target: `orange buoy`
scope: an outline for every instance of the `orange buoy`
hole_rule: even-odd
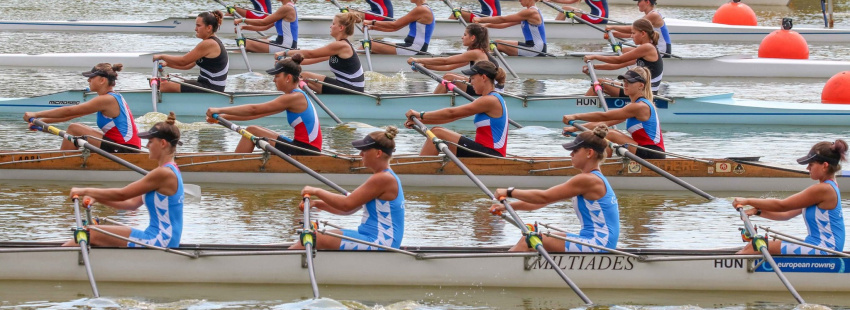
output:
[[[712,20],[713,23],[732,25],[751,26],[757,26],[757,18],[755,12],[747,5],[743,3],[740,3],[740,0],[736,0],[725,4],[716,10]]]
[[[850,71],[844,71],[835,75],[828,80],[823,89],[821,97],[822,97],[822,103],[835,104],[850,104]]]
[[[789,18],[783,18],[783,29],[776,30],[766,36],[762,41],[759,47],[758,53],[758,57],[763,58],[801,59],[809,59],[809,49],[805,38],[797,32],[792,30],[792,20]]]

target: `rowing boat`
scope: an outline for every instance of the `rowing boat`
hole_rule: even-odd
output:
[[[503,247],[415,247],[401,247],[410,254],[384,251],[318,251],[315,255],[316,277],[321,285],[352,285],[515,287],[544,288],[565,287],[564,283],[536,253],[507,253]],[[555,262],[581,289],[625,289],[783,291],[784,287],[758,256],[736,256],[729,250],[625,250],[633,256],[613,254],[552,253]],[[178,249],[198,257],[192,258],[150,249],[91,248],[93,274],[98,282],[211,283],[310,284],[302,250],[288,250],[282,245],[184,245]],[[4,242],[0,244],[0,280],[86,281],[87,277],[79,258],[79,250],[75,248],[60,248],[58,243]],[[799,291],[850,292],[850,276],[845,269],[850,259],[833,256],[775,256],[776,261]],[[645,259],[671,259],[646,263]]]
[[[671,159],[649,161],[701,189],[709,191],[797,191],[814,183],[804,171],[769,166],[759,162],[724,159],[697,160]],[[306,184],[321,184],[313,178],[275,156],[268,157],[260,153],[250,154],[216,153],[186,153],[175,156],[186,182],[204,183],[267,184],[300,186]],[[26,151],[22,152],[0,152],[0,180],[48,180],[87,181],[92,180],[130,182],[138,179],[138,175],[108,159],[82,151]],[[569,157],[510,157],[506,159],[480,158],[462,160],[470,170],[489,186],[518,186],[544,188],[556,185],[580,171],[571,168]],[[409,155],[397,155],[390,164],[406,186],[426,186],[469,187],[474,186],[462,171],[442,157],[424,157]],[[681,190],[680,186],[675,184],[634,162],[617,158],[609,160],[602,165],[602,172],[607,176],[613,188],[625,190]],[[363,183],[370,174],[357,158],[322,156],[296,157],[302,163],[342,186],[356,186]],[[119,154],[121,158],[145,169],[156,168],[146,154]]]
[[[753,100],[733,98],[733,93],[717,95],[674,97],[670,100],[656,98],[655,102],[659,117],[664,123],[691,124],[797,125],[850,126],[850,105],[834,104],[815,104]],[[427,111],[467,103],[466,99],[449,94],[414,93],[410,94],[363,94],[319,95],[320,100],[342,119],[377,120],[400,120],[410,108]],[[512,120],[519,122],[561,122],[561,115],[568,114],[601,111],[598,98],[579,95],[556,96],[552,95],[534,95],[524,96],[504,95],[505,100]],[[278,96],[280,92],[260,92],[256,93],[161,93],[161,101],[157,105],[157,111],[173,111],[180,116],[204,116],[208,107],[221,107],[269,101]],[[93,98],[96,94],[78,90],[69,90],[41,96],[18,98],[0,98],[0,114],[22,114],[29,111],[39,111],[64,106],[75,105]],[[120,90],[134,114],[139,115],[154,111],[150,89],[140,90]],[[608,97],[605,102],[610,109],[620,108],[629,102],[628,98]],[[285,114],[277,114],[269,117],[280,117]],[[545,119],[540,117],[549,115],[552,119]],[[319,117],[327,117],[322,112]]]
[[[48,21],[6,20],[0,21],[0,31],[69,31],[92,32],[167,33],[182,33],[188,35],[194,34],[194,15],[183,17],[173,17],[157,21]],[[768,34],[778,29],[780,25],[772,26],[740,26],[719,24],[670,18],[665,18],[673,42],[744,42],[759,43]],[[597,30],[582,24],[565,21],[547,20],[546,24],[547,40],[565,39],[601,40],[602,34]],[[795,27],[794,31],[802,34],[809,43],[843,43],[850,34],[850,29],[832,29]],[[328,29],[332,19],[327,16],[304,16],[299,19],[299,37],[329,37]],[[432,35],[433,38],[456,39],[462,35],[464,28],[455,20],[437,19],[437,24]],[[502,29],[490,29],[490,37],[502,39],[522,39],[522,33],[518,27]],[[407,28],[391,33],[371,32],[373,38],[389,37],[402,38],[407,35]],[[218,33],[231,36],[234,32],[233,22],[224,21]]]
[[[731,1],[727,0],[678,0],[676,1],[665,1],[662,5],[666,7],[671,6],[705,7],[718,7]],[[769,6],[786,6],[790,4],[790,0],[746,0],[742,2],[748,5]],[[625,5],[634,6],[635,2],[632,0],[609,0],[606,2],[610,5]]]
[[[672,58],[664,59],[664,77],[730,77],[813,78],[827,79],[840,72],[850,70],[850,61],[755,58],[743,55],[733,55],[716,57]],[[120,63],[126,68],[139,69],[149,69],[152,65],[152,54],[148,53],[48,53],[35,55],[27,54],[0,54],[0,66],[34,68],[38,67],[65,68],[78,68],[101,62]],[[558,57],[530,57],[506,56],[505,59],[517,74],[529,76],[580,74],[580,69],[584,64],[582,58],[584,54],[576,53],[571,55]],[[373,72],[392,73],[411,70],[406,61],[410,56],[400,55],[382,55],[372,54]],[[273,67],[273,55],[265,53],[248,53],[248,60],[254,70]],[[234,52],[229,55],[230,59],[230,70],[248,70],[241,55]],[[305,66],[305,70],[331,72],[327,62],[321,62],[316,64]],[[185,53],[171,52],[164,52],[165,54],[180,55]],[[463,67],[454,71],[459,72]]]

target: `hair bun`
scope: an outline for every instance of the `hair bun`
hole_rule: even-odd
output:
[[[297,54],[293,55],[290,59],[297,64],[299,64],[299,66],[304,59],[304,56],[299,53],[300,54]]]
[[[387,126],[385,130],[385,135],[388,139],[393,140],[394,140],[395,136],[397,135],[398,131],[397,127],[393,126]]]
[[[831,148],[834,151],[838,154],[839,154],[841,162],[846,160],[846,154],[848,150],[848,146],[846,142],[842,139],[836,139]]]
[[[176,116],[174,112],[172,111],[170,111],[168,116],[165,122],[170,125],[174,125],[176,121]]]
[[[117,64],[113,64],[112,67],[113,71],[118,72],[120,72],[123,68],[123,64],[119,63]]]
[[[605,139],[608,133],[609,129],[607,125],[603,124],[598,124],[593,130],[594,135],[595,135],[600,138]]]

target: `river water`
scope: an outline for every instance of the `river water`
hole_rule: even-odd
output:
[[[466,287],[354,287],[320,286],[325,299],[311,304],[309,286],[158,285],[119,283],[100,283],[102,299],[92,299],[86,283],[50,282],[0,282],[0,308],[25,308],[84,309],[91,308],[178,309],[333,308],[340,304],[356,309],[540,309],[581,307],[581,302],[567,288],[536,290]],[[738,195],[783,198],[791,193],[711,193],[721,199],[712,203],[687,192],[640,192],[618,191],[622,217],[620,246],[632,248],[701,249],[740,246],[739,220],[727,201]],[[294,231],[302,214],[296,210],[299,187],[202,185],[204,197],[185,204],[184,243],[223,243],[262,244],[297,240]],[[404,245],[487,246],[513,244],[520,232],[488,214],[486,196],[472,188],[405,188],[407,218]],[[699,157],[762,156],[762,160],[775,165],[790,165],[816,141],[850,137],[850,127],[712,126],[665,125],[665,143],[670,151]],[[44,241],[66,239],[73,217],[66,194],[70,186],[124,186],[93,181],[82,184],[59,180],[39,182],[1,182],[0,189],[0,241]],[[6,19],[45,19],[152,20],[219,8],[213,1],[53,0],[3,0],[0,9]],[[0,53],[189,51],[198,41],[190,35],[163,35],[72,33],[26,33],[0,32]],[[796,307],[788,293],[585,291],[596,303],[617,309],[788,309]],[[738,98],[819,103],[823,79],[773,79],[741,80],[731,77],[715,79],[684,78],[669,81],[672,95],[734,92]],[[77,70],[42,68],[0,68],[0,97],[22,97],[87,86]],[[532,156],[566,156],[556,122],[540,122],[539,127],[511,131],[509,153]],[[180,117],[185,144],[179,151],[232,151],[240,136],[221,128],[203,123],[201,119]],[[19,115],[0,115],[0,150],[54,149],[60,141],[43,133],[28,132]],[[509,92],[559,94],[583,92],[590,84],[577,70],[560,76],[508,81]],[[797,26],[823,26],[818,1],[794,1],[790,7],[754,7],[761,25],[777,25],[780,17],[793,17]],[[425,91],[436,85],[415,73],[405,72],[393,75],[369,74],[368,91],[397,92],[415,85]],[[526,222],[552,223],[576,232],[580,227],[569,203],[561,202],[537,211],[520,213]],[[676,52],[683,56],[713,56],[731,53],[756,54],[757,44],[676,44]],[[327,148],[350,154],[349,141],[375,128],[338,128],[325,125],[323,129]],[[271,78],[234,73],[227,90],[271,90]],[[850,59],[850,44],[818,44],[810,46],[812,59]],[[667,17],[709,21],[715,8],[664,7],[659,7]],[[138,227],[145,224],[149,215],[145,211],[119,212],[99,205],[94,212]],[[850,308],[850,297],[840,294],[803,292],[808,302],[835,308]],[[397,140],[399,153],[415,153],[424,141],[415,131],[403,129]],[[553,52],[605,50],[605,45],[593,42],[552,42]],[[337,10],[324,1],[299,1],[299,13],[307,15],[329,15]],[[121,72],[118,90],[146,87],[146,72]],[[802,219],[774,223],[756,217],[756,225],[769,223],[773,228],[796,235],[806,234]],[[346,227],[357,227],[360,217],[318,213],[318,218]],[[850,28],[850,1],[836,3],[836,27]],[[612,6],[612,19],[631,20],[639,16],[634,6]],[[458,40],[435,40],[431,47],[437,51],[460,50]],[[303,38],[298,41],[302,47],[317,47],[327,42],[326,38]],[[138,120],[141,130],[162,119],[161,115],[147,115]],[[448,9],[438,1],[431,4],[437,16],[448,16]],[[290,136],[292,130],[282,124],[260,123]],[[474,131],[470,124],[455,124],[448,127],[470,134]],[[402,122],[358,121],[376,126],[398,125]],[[411,3],[394,3],[398,14],[411,8]],[[517,3],[503,2],[505,12],[516,11]],[[550,18],[555,14],[541,5],[542,12]],[[82,122],[92,125],[94,119],[84,118]],[[470,7],[473,2],[455,1]]]

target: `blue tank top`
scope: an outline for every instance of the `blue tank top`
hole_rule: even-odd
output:
[[[421,46],[420,51],[427,51],[428,46],[434,30],[436,22],[436,18],[434,18],[433,11],[429,6],[425,5],[431,12],[432,18],[432,22],[429,24],[424,24],[414,21],[409,24],[409,32],[407,36],[404,40],[407,45],[416,47]]]
[[[165,247],[174,248],[179,247],[182,231],[184,193],[183,180],[179,168],[173,163],[168,163],[163,166],[170,168],[176,176],[178,181],[178,188],[176,193],[171,196],[165,196],[155,191],[151,191],[145,194],[143,198],[144,203],[149,213],[150,221],[148,227],[144,230],[146,234],[155,236],[160,245]]]
[[[665,21],[663,26],[659,28],[653,28],[660,33],[660,38],[657,46],[658,50],[665,53],[670,53],[665,49],[667,49],[667,45],[672,44],[670,37],[668,28]],[[652,10],[657,13],[664,19],[663,15],[656,10]]]
[[[805,239],[806,243],[815,245],[843,252],[845,236],[845,226],[843,216],[840,191],[836,183],[832,180],[828,180],[824,182],[832,186],[837,196],[837,200],[836,207],[831,210],[824,210],[819,208],[817,204],[807,207],[803,211],[804,218],[808,231],[808,235]]]
[[[494,96],[499,100],[502,111],[502,116],[498,118],[491,117],[486,113],[478,113],[474,115],[474,122],[476,129],[475,142],[499,152],[502,156],[506,156],[507,141],[509,122],[508,112],[505,101],[499,93],[492,92],[488,94]]]
[[[527,20],[521,21],[521,27],[523,35],[527,45],[536,46],[542,44],[546,44],[546,37],[544,24],[542,15],[539,10],[536,6],[532,6],[532,8],[536,9],[541,19],[541,24],[537,25],[531,25]]]
[[[287,121],[294,130],[294,140],[311,145],[319,149],[322,149],[322,133],[320,127],[320,123],[313,103],[304,91],[300,89],[295,89],[292,91],[302,94],[307,101],[307,108],[299,114],[291,111],[286,111]]]
[[[500,1],[498,0],[478,0],[481,6],[481,13],[486,16],[500,16],[501,12]]]
[[[572,204],[576,214],[579,218],[582,228],[579,234],[582,238],[593,239],[598,244],[610,248],[616,248],[618,241],[620,225],[620,221],[617,197],[605,176],[597,170],[590,172],[597,176],[604,182],[606,190],[605,195],[601,198],[597,200],[587,200],[581,195],[572,198]]]
[[[99,110],[96,114],[96,123],[103,133],[104,138],[116,143],[141,147],[141,141],[138,135],[138,131],[132,113],[129,109],[128,105],[123,96],[115,92],[109,92],[107,93],[116,99],[119,109],[119,114],[116,118],[111,118],[104,115]]]
[[[658,118],[656,108],[648,99],[641,97],[634,104],[643,103],[650,107],[651,117],[646,121],[641,121],[633,117],[627,119],[626,124],[628,132],[632,135],[632,139],[641,146],[655,145],[664,150],[663,136],[661,130],[660,119]]]
[[[291,6],[295,11],[296,17],[293,22],[286,22],[283,18],[275,22],[275,26],[278,36],[275,43],[293,48],[296,48],[297,46],[295,42],[297,42],[299,25],[298,24],[298,14],[296,6],[291,2],[287,4]]]
[[[389,172],[396,180],[398,188],[397,197],[391,201],[387,201],[376,198],[368,202],[364,205],[365,209],[358,231],[360,234],[377,237],[376,243],[383,244],[382,240],[393,240],[391,248],[399,248],[402,241],[404,231],[405,201],[401,182],[397,175],[390,169],[386,169],[385,172]]]

